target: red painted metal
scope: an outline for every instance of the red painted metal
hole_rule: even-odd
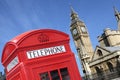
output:
[[[48,29],[42,29],[40,30],[35,30],[23,33],[24,34],[19,35],[7,43],[6,44],[3,51],[2,56],[1,62],[5,68],[6,72],[6,76],[7,80],[57,80],[58,77],[59,79],[59,80],[63,80],[64,77],[64,80],[82,80],[80,75],[78,69],[74,55],[70,48],[69,43],[69,36],[66,34],[62,32],[56,30]],[[56,77],[55,79],[55,74],[56,76]]]

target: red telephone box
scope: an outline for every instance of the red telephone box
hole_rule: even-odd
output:
[[[2,55],[2,64],[4,65],[6,72],[6,76],[7,80],[81,80],[81,78],[78,69],[73,52],[71,50],[69,44],[69,36],[66,34],[62,32],[54,30],[48,29],[44,29],[40,30],[35,30],[27,32],[24,33],[18,36],[11,40],[5,45]]]

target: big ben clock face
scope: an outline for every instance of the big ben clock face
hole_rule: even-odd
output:
[[[74,28],[72,32],[74,36],[75,35],[78,33],[76,28],[75,29]]]
[[[85,28],[86,27],[81,27],[82,32],[87,32]]]

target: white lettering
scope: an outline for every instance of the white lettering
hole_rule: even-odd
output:
[[[8,72],[19,63],[18,57],[15,57],[7,66],[7,70]]]
[[[47,48],[40,49],[38,50],[28,51],[27,54],[28,59],[36,58],[39,57],[46,56],[54,54],[66,52],[64,45],[60,46],[58,46]]]

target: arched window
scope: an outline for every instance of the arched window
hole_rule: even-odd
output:
[[[95,67],[95,69],[98,74],[102,72],[101,71],[99,67]]]
[[[104,74],[103,69],[100,65],[100,69],[99,67],[95,67],[95,69],[97,73],[99,80],[104,80]]]
[[[114,70],[113,66],[111,62],[107,62],[107,65],[110,71],[110,72],[114,72]]]
[[[97,53],[99,56],[103,56],[102,51],[98,49],[97,52]]]

